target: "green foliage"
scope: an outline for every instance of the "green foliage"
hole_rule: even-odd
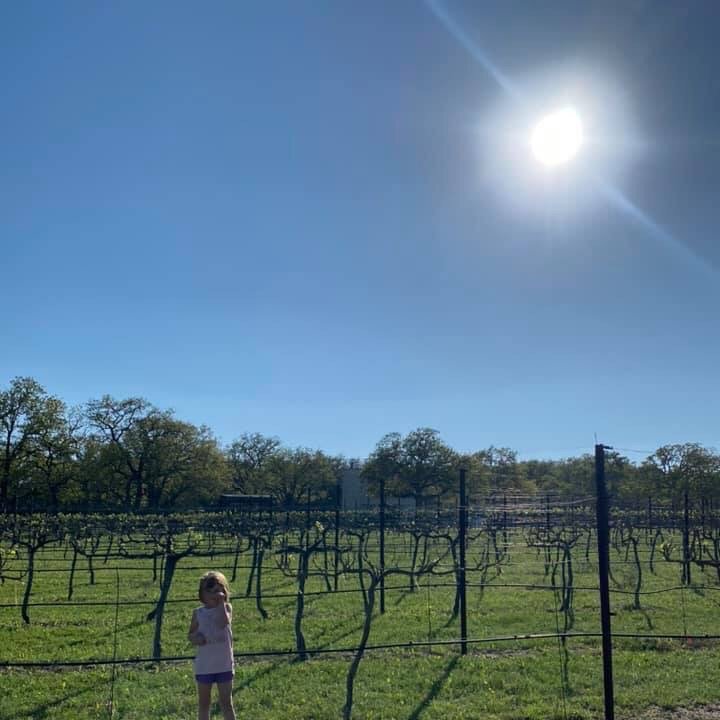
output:
[[[380,481],[385,480],[386,494],[398,496],[412,496],[415,500],[416,506],[421,507],[431,499],[443,496],[455,487],[461,457],[440,439],[438,431],[428,428],[419,428],[402,437],[399,433],[387,433],[379,442],[362,469],[362,474],[372,492],[377,493]]]
[[[100,401],[91,401],[87,408],[87,417],[96,434],[94,440],[101,443],[96,460],[103,476],[109,480],[107,490],[116,503],[137,510],[144,508],[157,511],[162,508],[196,506],[212,501],[229,486],[229,472],[223,456],[209,429],[177,420],[171,411],[160,411],[142,399],[134,397],[120,402],[106,395]]]
[[[43,487],[32,482],[38,474],[44,476],[48,487],[56,488],[58,470],[57,466],[65,462],[72,451],[66,424],[64,403],[57,398],[50,396],[38,382],[28,377],[17,377],[11,381],[9,389],[0,391],[0,511],[5,511],[19,499],[43,492]]]
[[[264,491],[270,478],[270,466],[273,459],[281,448],[280,440],[273,437],[266,437],[259,433],[245,433],[230,444],[226,451],[227,461],[231,471],[233,484],[236,490],[246,494],[260,493]]]
[[[646,459],[641,467],[641,472],[644,489],[648,490],[647,495],[653,495],[653,488],[660,488],[664,499],[679,501],[686,491],[692,496],[711,496],[717,492],[720,481],[720,457],[714,452],[695,443],[687,443],[662,446]]]
[[[0,510],[93,510],[171,511],[215,506],[221,494],[233,489],[243,493],[272,495],[278,505],[289,506],[332,502],[346,461],[314,449],[285,447],[278,438],[245,432],[226,448],[221,448],[209,428],[179,420],[172,410],[159,409],[143,398],[117,399],[107,395],[74,409],[50,394],[33,378],[19,376],[0,392]],[[466,468],[468,493],[471,497],[545,494],[575,498],[594,495],[594,458],[589,454],[557,460],[519,460],[513,449],[493,446],[460,454],[446,444],[434,428],[421,427],[405,435],[390,432],[382,437],[360,470],[371,494],[377,494],[381,480],[388,496],[413,496],[417,506],[453,507],[459,467]],[[680,502],[685,491],[694,497],[715,495],[720,484],[720,454],[695,443],[664,445],[638,463],[611,449],[606,454],[606,479],[613,502],[625,504]]]
[[[268,471],[266,476],[264,490],[273,496],[281,507],[291,507],[304,504],[308,500],[323,500],[332,496],[337,478],[337,468],[331,458],[320,451],[303,448],[290,449],[281,448],[268,460]]]

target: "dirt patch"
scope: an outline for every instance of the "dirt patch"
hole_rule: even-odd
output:
[[[695,707],[670,709],[658,708],[651,708],[645,711],[640,715],[635,717],[634,720],[718,720],[720,717],[720,704],[711,704],[713,705],[693,706]]]

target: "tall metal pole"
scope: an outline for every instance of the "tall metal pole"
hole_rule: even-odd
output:
[[[458,520],[459,530],[459,561],[460,565],[458,577],[459,587],[460,632],[461,636],[461,655],[467,655],[467,618],[466,595],[466,552],[467,509],[466,488],[466,469],[460,469],[459,486],[459,516]]]
[[[308,550],[310,543],[310,525],[311,527],[310,518],[310,508],[311,490],[309,486],[307,490],[306,509],[306,536],[305,549]]]
[[[507,553],[508,538],[507,529],[507,496],[504,492],[503,499],[503,534],[504,552]]]
[[[691,585],[690,552],[689,529],[689,498],[687,489],[685,489],[684,496],[684,510],[683,533],[683,585]]]
[[[341,480],[337,478],[336,483],[335,525],[334,542],[335,546],[334,553],[335,564],[334,575],[334,590],[337,592],[338,588],[339,566],[340,560],[339,541],[340,525],[340,511],[342,499],[342,487]]]
[[[607,447],[599,443],[595,447],[595,469],[596,473],[598,565],[600,594],[602,641],[604,693],[605,720],[614,720],[614,702],[612,660],[612,644],[609,590],[609,517],[607,493],[605,483],[604,451]]]
[[[385,609],[385,521],[385,478],[381,475],[380,482],[380,569],[381,573],[380,580],[380,613],[384,615]]]

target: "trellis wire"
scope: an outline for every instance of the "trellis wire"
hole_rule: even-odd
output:
[[[559,636],[563,638],[601,638],[603,633],[587,631],[574,631],[557,633],[529,633],[481,638],[417,641],[412,641],[367,645],[364,650],[371,651],[394,649],[410,649],[431,646],[444,646],[459,645],[463,642],[474,645],[516,641],[555,639]],[[103,666],[113,664],[124,665],[174,663],[193,660],[194,656],[188,654],[179,656],[147,657],[138,658],[76,661],[0,661],[0,668],[47,668]],[[630,639],[673,640],[685,641],[690,640],[720,640],[720,635],[710,634],[661,634],[613,632],[613,637]],[[270,650],[239,652],[234,653],[235,659],[281,656],[297,656],[297,649],[288,650]],[[351,654],[357,652],[358,648],[353,646],[338,648],[305,649],[309,656],[316,656],[338,654]]]

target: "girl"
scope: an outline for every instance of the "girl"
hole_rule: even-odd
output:
[[[224,720],[236,720],[232,699],[232,683],[234,672],[233,641],[231,629],[232,611],[228,581],[221,572],[209,571],[201,577],[199,585],[199,598],[203,605],[193,611],[188,637],[191,643],[197,647],[194,668],[198,691],[198,720],[209,720],[212,683],[217,683],[220,704]]]

